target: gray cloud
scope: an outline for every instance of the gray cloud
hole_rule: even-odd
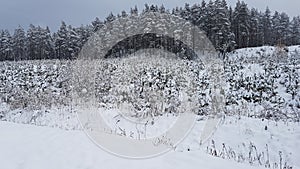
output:
[[[96,17],[103,19],[111,12],[118,13],[124,10],[128,11],[132,6],[133,8],[136,4],[141,10],[145,3],[159,5],[164,4],[168,8],[172,8],[176,6],[184,6],[185,2],[192,4],[195,3],[201,3],[201,0],[188,0],[184,1],[180,0],[150,0],[146,1],[136,0],[123,0],[119,1],[113,0],[71,0],[0,0],[0,29],[7,29],[11,31],[19,25],[25,28],[27,28],[30,23],[37,25],[46,26],[48,25],[52,31],[58,29],[59,25],[62,20],[69,24],[76,26],[80,26],[82,24],[88,24]],[[299,12],[300,0],[245,0],[249,7],[255,7],[264,11],[267,6],[273,11],[276,10],[288,13],[291,16],[295,16],[300,14]],[[234,7],[237,0],[228,0],[228,4]]]

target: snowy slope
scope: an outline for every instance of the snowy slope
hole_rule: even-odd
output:
[[[237,59],[240,60],[245,60],[250,59],[254,61],[263,61],[268,58],[275,57],[276,54],[278,54],[278,47],[268,46],[263,46],[261,47],[252,47],[248,48],[238,49],[232,52],[228,55],[229,60]],[[290,46],[286,47],[283,49],[281,50],[286,50],[288,58],[295,58],[300,59],[300,45],[295,45],[297,46]]]
[[[260,165],[256,159],[255,161],[256,154],[249,156],[250,142],[256,147],[258,153],[264,152],[265,156],[262,162],[266,163],[266,154],[265,145],[268,144],[269,162],[271,168],[280,163],[279,152],[282,151],[282,166],[285,162],[290,166],[296,169],[300,168],[298,148],[300,144],[300,127],[299,123],[290,123],[267,121],[242,117],[240,120],[238,117],[226,117],[224,122],[220,125],[211,139],[215,141],[215,148],[219,157],[212,156],[209,151],[212,147],[210,140],[201,146],[199,144],[199,140],[204,121],[198,121],[190,134],[175,150],[163,155],[151,159],[141,160],[132,160],[120,158],[103,151],[89,140],[83,131],[78,130],[68,131],[53,128],[11,123],[9,122],[0,122],[0,164],[6,169],[23,168],[21,169],[58,168],[72,169],[77,168],[129,168],[133,169],[138,168],[160,168],[164,169],[191,168],[222,169],[226,168],[230,169],[241,168],[263,168],[264,164]],[[238,161],[235,159],[220,155],[222,151],[222,142],[226,145],[227,150],[244,156],[245,161]],[[266,131],[265,126],[269,126]]]
[[[58,168],[63,169],[87,168],[91,169],[95,168],[129,168],[133,169],[146,168],[168,169],[191,168],[204,168],[208,169],[225,168],[235,169],[242,168],[258,168],[247,165],[210,156],[201,151],[185,152],[171,152],[162,156],[155,158],[143,160],[129,160],[113,156],[101,150],[88,139],[82,131],[67,131],[45,127],[40,127],[4,122],[0,122],[0,131],[1,135],[0,140],[0,158],[1,168],[10,169],[20,168],[25,169],[48,169]]]

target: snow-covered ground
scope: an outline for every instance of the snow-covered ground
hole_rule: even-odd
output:
[[[264,61],[269,58],[271,58],[278,57],[278,53],[280,53],[282,49],[282,53],[281,57],[287,57],[283,59],[287,60],[285,59],[288,58],[293,58],[300,59],[299,55],[300,51],[300,45],[296,45],[294,46],[289,46],[281,49],[281,48],[271,46],[253,47],[239,49],[234,51],[229,54],[229,59],[240,59],[245,60],[249,59],[252,61]],[[288,55],[284,55],[284,53],[286,54]]]
[[[0,160],[1,168],[10,169],[22,168],[23,169],[48,169],[58,168],[62,169],[105,168],[159,168],[166,169],[197,168],[216,169],[264,168],[267,158],[267,154],[266,145],[268,145],[269,163],[271,168],[280,168],[280,158],[279,151],[282,151],[282,169],[285,164],[296,169],[300,167],[299,157],[300,158],[298,145],[300,145],[300,123],[293,123],[278,122],[241,117],[227,117],[219,126],[210,140],[200,146],[199,141],[204,120],[197,121],[194,128],[186,139],[178,145],[176,149],[161,156],[149,159],[138,160],[126,159],[114,156],[104,151],[94,144],[85,134],[82,130],[74,130],[68,131],[56,128],[44,127],[6,122],[0,122]],[[228,152],[235,152],[237,156],[240,155],[246,160],[240,162],[236,159],[227,157],[227,154],[222,155],[222,146],[223,142],[226,147]],[[213,151],[212,140],[214,140],[217,156],[211,155],[211,149]],[[259,153],[263,154],[262,164],[256,159]],[[250,151],[251,147],[250,144],[255,145],[256,151]],[[267,125],[267,130],[264,129]]]

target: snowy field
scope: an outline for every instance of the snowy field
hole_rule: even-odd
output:
[[[265,156],[262,162],[266,162],[266,143],[268,146],[270,167],[275,169],[275,163],[280,166],[280,160],[279,151],[282,151],[282,169],[286,161],[286,164],[296,169],[300,169],[300,157],[298,145],[300,145],[300,124],[268,121],[262,121],[257,119],[232,117],[226,117],[224,122],[219,126],[212,138],[201,146],[199,144],[200,131],[203,126],[204,121],[197,121],[194,129],[190,134],[177,148],[161,156],[149,159],[141,160],[131,160],[117,157],[104,151],[97,146],[87,137],[83,131],[79,130],[68,131],[56,128],[34,126],[34,125],[17,124],[9,122],[0,122],[0,158],[1,168],[10,169],[38,169],[42,168],[47,169],[59,168],[62,169],[109,168],[113,169],[124,168],[151,168],[174,169],[191,168],[222,169],[226,168],[231,169],[250,168],[264,168],[264,164],[260,165],[256,159],[256,154],[249,156],[249,148],[250,142],[257,147],[257,153],[265,152]],[[212,148],[211,139],[215,141],[215,149],[219,155],[222,151],[222,143],[226,144],[227,150],[231,149],[237,154],[239,153],[245,157],[245,161],[241,162],[221,156],[216,157],[207,152]],[[248,161],[252,159],[252,164]],[[267,125],[267,130],[264,129]]]
[[[0,149],[1,164],[2,168],[11,169],[19,168],[26,169],[41,169],[39,168],[50,169],[56,168],[65,169],[80,169],[87,168],[91,169],[106,168],[129,168],[133,169],[148,168],[160,168],[164,169],[187,168],[197,168],[201,167],[209,169],[218,168],[222,168],[225,166],[232,168],[254,168],[244,164],[239,164],[232,161],[228,161],[209,156],[202,152],[186,152],[182,153],[176,152],[171,152],[165,155],[156,158],[145,160],[131,160],[119,158],[109,154],[101,150],[88,139],[82,131],[66,131],[44,127],[39,127],[2,122],[0,123],[1,143]],[[2,136],[6,136],[3,141]]]

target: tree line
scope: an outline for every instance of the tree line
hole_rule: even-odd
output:
[[[83,45],[93,33],[99,30],[106,22],[111,22],[117,18],[133,15],[137,16],[141,13],[150,12],[154,12],[169,13],[173,15],[179,16],[191,22],[205,32],[217,50],[223,53],[231,51],[237,48],[253,47],[265,45],[296,45],[300,44],[300,15],[290,18],[286,13],[277,11],[271,12],[269,8],[264,11],[260,11],[255,8],[249,8],[245,2],[238,0],[234,9],[228,6],[226,0],[216,0],[207,2],[203,0],[200,4],[195,4],[191,5],[187,3],[182,7],[176,7],[171,10],[166,9],[163,5],[159,6],[146,4],[140,13],[137,7],[131,8],[129,12],[123,11],[119,14],[115,15],[111,12],[103,21],[97,18],[88,25],[83,25],[79,27],[68,26],[63,20],[58,31],[52,33],[48,27],[44,28],[40,26],[30,25],[26,32],[20,25],[12,34],[7,30],[0,30],[0,60],[24,60],[47,59],[75,59]]]

